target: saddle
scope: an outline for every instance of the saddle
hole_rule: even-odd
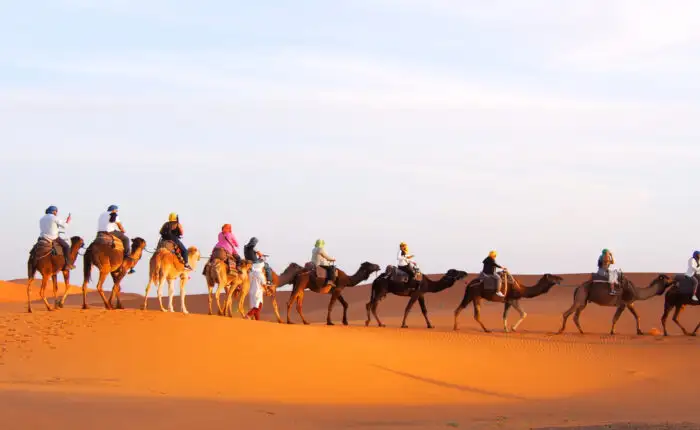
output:
[[[497,290],[497,284],[496,279],[490,276],[486,276],[482,271],[479,275],[479,278],[483,285],[483,290],[486,292],[491,292],[495,293]],[[503,286],[509,286],[514,284],[515,282],[512,276],[508,273],[508,278],[506,281],[506,276],[504,272],[500,272],[501,284]]]
[[[104,232],[98,232],[94,241],[93,240],[93,244],[110,246],[115,249],[123,252],[124,250],[123,244],[121,240],[115,236],[110,233]]]
[[[388,280],[399,283],[407,283],[409,279],[408,274],[396,266],[388,265],[385,271],[385,276]],[[423,279],[423,275],[420,271],[416,269],[414,279],[419,282]]]
[[[156,253],[159,249],[163,248],[176,255],[176,256],[180,262],[184,263],[184,259],[181,253],[179,248],[173,241],[169,240],[164,240],[161,238],[158,243],[156,247]]]
[[[35,262],[39,259],[45,257],[49,255],[56,256],[64,256],[63,249],[57,241],[51,241],[47,239],[43,238],[39,238],[30,251],[30,259]]]
[[[693,285],[690,279],[685,276],[685,274],[676,274],[674,279],[677,283],[678,287],[677,287],[680,294],[691,296],[694,290]]]
[[[326,269],[320,266],[316,266],[313,262],[307,262],[304,266],[304,270],[311,272],[312,275],[319,279],[325,280],[327,273]],[[337,279],[338,273],[338,269],[335,267],[334,272],[335,279]]]

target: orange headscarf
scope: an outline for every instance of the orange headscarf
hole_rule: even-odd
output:
[[[222,232],[231,232],[232,230],[232,228],[230,224],[224,224],[222,228]]]

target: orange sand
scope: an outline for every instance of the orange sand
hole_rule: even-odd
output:
[[[67,309],[49,313],[38,303],[33,314],[24,313],[25,285],[4,282],[0,284],[0,409],[4,428],[30,428],[113,429],[223,428],[329,429],[340,428],[422,429],[453,428],[536,428],[617,422],[676,423],[700,423],[700,412],[694,404],[700,378],[692,367],[700,356],[700,340],[681,336],[678,329],[669,325],[672,337],[635,336],[632,316],[624,313],[614,337],[606,335],[614,309],[589,305],[581,317],[587,335],[577,335],[572,322],[566,335],[555,336],[563,311],[571,304],[573,287],[557,287],[548,295],[521,302],[528,314],[520,333],[504,334],[500,322],[502,306],[486,302],[482,307],[482,320],[496,333],[484,334],[473,320],[471,306],[461,314],[461,332],[452,332],[452,313],[464,292],[464,282],[443,293],[425,296],[435,330],[427,330],[418,305],[411,312],[408,329],[398,329],[407,298],[389,296],[378,308],[388,328],[364,327],[364,305],[370,294],[366,285],[346,290],[344,295],[350,304],[350,327],[323,325],[329,296],[306,293],[305,312],[313,326],[274,324],[270,307],[266,302],[263,322],[204,315],[187,315],[137,310],[143,297],[130,293],[123,298],[128,311],[104,311],[95,293],[89,293],[92,310],[79,311],[80,295],[69,297]],[[664,298],[657,297],[637,305],[645,332],[658,327]],[[189,295],[188,307],[191,312],[206,312],[206,296]],[[696,309],[688,309],[681,320],[692,329],[700,318]],[[287,293],[280,293],[281,315],[285,319]],[[634,281],[645,285],[652,274],[636,274]],[[581,281],[582,276],[567,275],[566,285]],[[335,323],[340,324],[341,306],[334,310]],[[530,285],[533,276],[518,277]],[[293,308],[293,321],[301,322]]]

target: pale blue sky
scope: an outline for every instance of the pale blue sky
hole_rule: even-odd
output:
[[[99,213],[116,202],[129,237],[142,236],[153,247],[160,226],[170,211],[178,211],[186,231],[184,242],[209,254],[221,225],[230,222],[241,243],[255,235],[278,272],[291,261],[305,263],[316,238],[323,238],[342,269],[353,271],[364,260],[393,265],[399,241],[407,241],[425,272],[441,272],[454,267],[477,273],[488,250],[498,249],[500,262],[518,273],[590,272],[602,247],[612,248],[621,269],[631,271],[682,271],[697,242],[698,187],[700,88],[700,5],[694,1],[501,1],[425,0],[283,1],[48,0],[28,2],[0,2],[0,164],[3,246],[0,252],[0,279],[24,277],[27,253],[38,233],[38,221],[47,205],[57,204],[61,214],[74,213],[70,233],[93,239]],[[143,292],[148,264],[145,258],[125,283],[126,292]],[[190,292],[205,291],[200,267],[194,272]],[[81,270],[75,270],[73,283],[82,282]]]

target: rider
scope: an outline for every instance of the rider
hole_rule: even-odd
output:
[[[60,220],[57,216],[57,207],[52,205],[45,210],[45,215],[40,220],[40,237],[50,242],[57,241],[62,248],[65,259],[65,264],[63,270],[73,270],[75,267],[70,260],[70,246],[64,239],[59,236],[59,228],[66,228],[71,219],[70,213],[65,221]]]
[[[415,275],[415,262],[411,259],[415,256],[409,253],[407,245],[405,242],[401,242],[399,247],[399,251],[397,256],[398,262],[398,268],[407,274],[409,278],[407,283],[410,283],[414,279]]]
[[[255,237],[252,237],[249,241],[244,247],[244,255],[245,259],[250,261],[254,264],[264,262],[264,269],[267,286],[272,286],[272,271],[268,263],[262,259],[263,253],[254,249],[257,244],[259,240]]]
[[[696,250],[688,261],[688,268],[686,272],[685,276],[689,279],[693,286],[693,291],[692,300],[696,302],[698,301],[697,293],[698,287],[699,282],[697,277],[700,273],[700,251]]]
[[[501,291],[501,280],[500,275],[496,273],[496,268],[501,268],[504,272],[508,269],[496,263],[495,259],[497,255],[497,251],[493,250],[489,252],[487,257],[482,261],[483,265],[482,274],[486,277],[490,278],[495,279],[496,285],[496,295],[502,297],[506,297]]]
[[[218,241],[215,246],[214,249],[218,248],[223,249],[226,255],[226,263],[230,273],[234,273],[238,265],[240,258],[236,250],[239,245],[232,231],[232,228],[230,224],[223,224],[221,231],[218,235]]]
[[[184,233],[184,229],[179,221],[179,216],[175,213],[170,213],[168,220],[161,228],[159,233],[163,241],[169,240],[176,244],[179,249],[184,262],[184,266],[187,271],[191,271],[192,269],[188,260],[188,251],[180,239]]]
[[[130,256],[130,240],[125,234],[124,228],[118,216],[118,205],[110,205],[107,209],[107,211],[101,214],[98,220],[98,233],[109,233],[118,238],[122,242],[124,250],[124,257],[126,258]],[[134,268],[131,268],[129,272],[130,274],[135,272]]]
[[[602,252],[598,259],[598,275],[607,277],[610,285],[610,295],[616,295],[615,288],[617,284],[617,280],[618,274],[617,270],[611,267],[615,262],[612,254],[607,248],[602,250]]]
[[[327,255],[324,248],[325,246],[325,240],[319,239],[315,242],[315,246],[312,251],[311,262],[317,267],[321,267],[325,269],[327,274],[326,277],[326,286],[333,287],[335,280],[335,267],[331,264],[337,260]]]

